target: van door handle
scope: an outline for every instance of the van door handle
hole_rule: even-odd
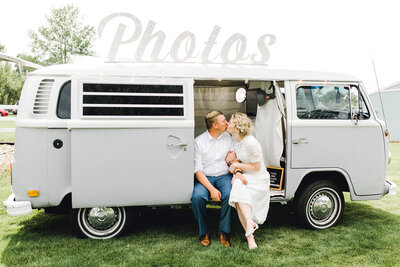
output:
[[[304,138],[299,138],[301,139],[295,139],[291,142],[294,144],[302,144],[300,143],[308,144],[308,140]]]
[[[176,144],[168,144],[169,147],[174,147],[178,146],[183,147],[188,145],[184,143],[178,143]]]

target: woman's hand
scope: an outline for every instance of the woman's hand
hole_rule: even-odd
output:
[[[235,173],[235,169],[239,169],[244,172],[255,172],[259,171],[261,167],[261,163],[260,162],[250,163],[246,163],[234,162],[234,164],[233,162],[229,168],[229,171],[234,174]]]
[[[235,181],[233,180],[240,179],[244,185],[248,185],[246,184],[248,183],[246,178],[244,177],[242,173],[237,173],[233,176],[232,183]]]

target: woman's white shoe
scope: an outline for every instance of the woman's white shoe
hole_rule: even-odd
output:
[[[255,228],[254,226],[253,228],[246,231],[245,236],[248,237],[254,233],[258,228],[259,230],[259,228],[258,224],[254,222],[251,218],[246,218],[246,221],[250,220],[255,224]]]

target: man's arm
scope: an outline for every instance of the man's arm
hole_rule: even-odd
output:
[[[195,176],[198,182],[199,182],[210,192],[211,198],[214,201],[219,202],[221,199],[221,192],[214,187],[209,181],[207,177],[205,176],[203,172],[199,170],[195,174]]]
[[[237,161],[236,154],[234,151],[230,150],[227,154],[225,160],[228,166],[230,166],[233,162]]]

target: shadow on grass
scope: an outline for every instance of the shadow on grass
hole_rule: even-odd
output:
[[[208,210],[208,225],[214,242],[210,248],[203,248],[198,243],[197,229],[190,207],[185,207],[178,209],[163,208],[135,210],[134,223],[128,232],[122,237],[104,241],[77,238],[70,227],[68,216],[47,214],[41,211],[28,220],[22,219],[17,222],[19,228],[3,236],[3,240],[8,240],[0,261],[4,266],[27,265],[78,265],[82,266],[99,265],[139,265],[143,264],[186,265],[197,265],[201,263],[205,265],[243,265],[258,264],[291,265],[300,264],[306,260],[310,265],[328,263],[324,261],[328,253],[333,265],[346,263],[352,265],[374,263],[385,263],[386,257],[400,259],[399,252],[381,253],[389,247],[397,248],[400,244],[400,217],[361,203],[346,203],[344,215],[338,226],[330,229],[319,231],[304,230],[298,227],[290,206],[272,203],[266,223],[257,231],[258,250],[251,253],[247,251],[242,229],[234,209],[232,215],[232,241],[233,247],[228,250],[221,247],[216,241],[219,207],[212,206]],[[356,257],[358,262],[352,262]]]

